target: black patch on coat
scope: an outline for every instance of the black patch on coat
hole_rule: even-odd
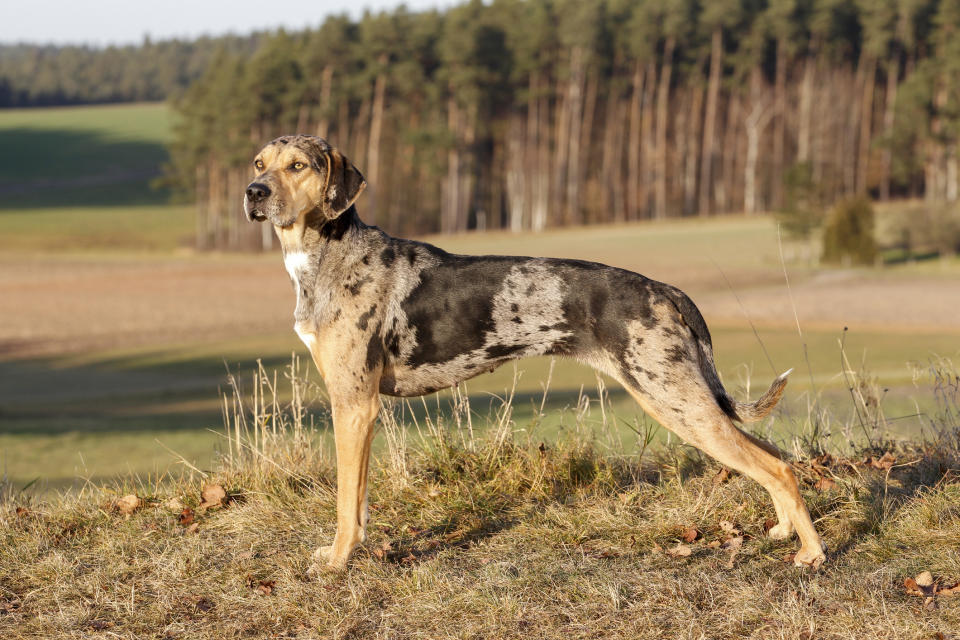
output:
[[[361,330],[366,330],[370,319],[374,314],[377,308],[377,304],[373,304],[370,309],[362,314],[359,318],[356,324],[357,328]]]
[[[396,253],[394,247],[389,245],[381,252],[380,257],[381,263],[386,267],[390,267],[393,263],[396,257]]]
[[[514,345],[492,345],[486,348],[485,353],[492,358],[500,358],[512,355],[528,347],[530,345],[520,344]]]
[[[416,330],[416,345],[406,363],[412,367],[448,361],[463,353],[483,348],[486,334],[494,329],[493,314],[493,298],[501,290],[508,272],[521,259],[495,256],[457,256],[442,254],[443,262],[421,272],[419,284],[400,305],[408,318],[408,326]]]
[[[377,330],[374,331],[368,342],[365,363],[365,367],[367,371],[372,371],[378,366],[382,364],[384,356],[383,340],[379,333],[380,328],[378,324]]]
[[[673,363],[680,363],[688,360],[690,356],[686,348],[682,345],[674,345],[667,349],[669,361]]]

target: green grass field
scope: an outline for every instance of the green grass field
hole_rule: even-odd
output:
[[[165,145],[170,139],[173,115],[164,104],[122,104],[105,106],[0,110],[0,147],[5,151],[0,157],[0,211],[38,208],[159,204],[168,201],[168,192],[151,188],[151,181],[159,176],[161,167],[168,157]]]

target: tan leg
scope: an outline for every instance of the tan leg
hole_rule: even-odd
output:
[[[770,493],[775,509],[778,523],[768,531],[768,535],[773,539],[781,540],[789,538],[794,533],[794,527],[789,517],[787,507],[781,503],[776,494]],[[742,433],[754,444],[758,446],[778,459],[782,461],[782,453],[777,447],[770,443],[755,437],[748,433],[741,430]]]
[[[823,544],[813,525],[790,466],[770,453],[768,449],[771,445],[761,446],[756,440],[738,429],[723,412],[706,389],[699,389],[699,385],[690,385],[671,408],[645,394],[630,391],[644,409],[662,424],[724,465],[732,468],[758,482],[771,494],[780,521],[772,535],[786,537],[795,526],[801,541],[801,549],[795,556],[795,564],[817,567],[825,560]]]
[[[321,547],[313,554],[316,562],[326,561],[328,566],[335,569],[343,569],[356,546],[364,542],[366,538],[365,528],[368,518],[366,511],[367,478],[370,452],[378,406],[377,398],[354,398],[350,400],[334,400],[332,405],[336,445],[337,469],[337,530],[332,545]]]

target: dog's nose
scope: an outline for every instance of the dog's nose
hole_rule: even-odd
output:
[[[270,188],[261,183],[251,183],[246,190],[246,195],[249,201],[256,202],[268,197],[271,193]]]

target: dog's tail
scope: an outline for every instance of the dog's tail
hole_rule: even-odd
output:
[[[787,384],[787,379],[793,369],[788,370],[776,378],[766,392],[756,402],[746,403],[737,401],[729,395],[720,380],[715,364],[710,334],[702,315],[690,299],[677,289],[672,300],[695,337],[698,345],[699,367],[704,378],[721,408],[732,420],[744,423],[757,421],[768,415],[777,404]]]

